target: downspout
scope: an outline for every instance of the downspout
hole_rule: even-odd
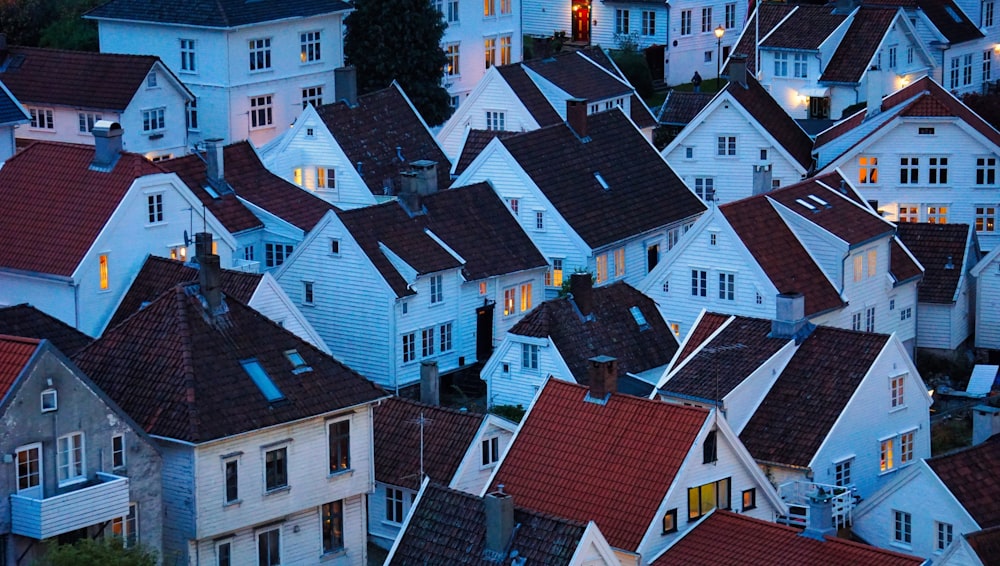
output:
[[[80,330],[79,309],[79,285],[75,281],[71,279],[69,283],[70,287],[73,289],[74,301],[74,325],[76,329]]]

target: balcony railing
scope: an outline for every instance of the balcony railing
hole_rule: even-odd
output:
[[[778,522],[794,526],[804,527],[808,525],[809,505],[808,495],[815,492],[821,488],[827,493],[832,495],[832,509],[833,527],[838,528],[851,524],[856,498],[852,488],[802,481],[792,481],[779,485],[778,490],[779,496],[788,504],[789,514],[778,518]]]
[[[45,498],[38,499],[15,494],[11,494],[12,522],[11,531],[15,534],[41,540],[127,515],[129,508],[129,478],[97,471],[96,480],[85,483],[79,488],[69,492]]]
[[[236,271],[240,271],[250,273],[261,273],[260,265],[261,267],[260,261],[253,261],[234,257],[232,269]]]

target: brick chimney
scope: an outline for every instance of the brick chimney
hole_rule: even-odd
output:
[[[219,192],[222,187],[227,186],[225,181],[224,160],[224,143],[222,139],[216,138],[205,140],[206,155],[207,177],[208,183]]]
[[[587,109],[588,103],[587,99],[571,98],[566,101],[566,122],[579,138],[583,139],[588,137],[588,120]]]
[[[212,253],[212,234],[204,232],[195,233],[195,249],[199,267],[199,281],[201,293],[205,303],[205,307],[209,314],[213,316],[223,310],[221,282],[221,268],[219,256]]]
[[[438,191],[437,163],[429,160],[418,160],[410,163],[410,170],[401,174],[399,197],[403,205],[411,215],[420,214],[422,210],[422,198]]]
[[[109,172],[113,169],[119,158],[123,148],[122,141],[123,130],[119,123],[107,120],[100,120],[94,124],[92,131],[95,141],[95,147],[94,158],[90,165],[90,170]]]
[[[588,273],[573,273],[570,277],[570,293],[573,300],[583,317],[589,317],[593,308],[593,285],[592,276]]]
[[[438,406],[440,403],[440,385],[438,365],[436,361],[426,360],[421,361],[420,372],[420,398],[421,402],[429,405]]]
[[[763,164],[757,164],[753,165],[753,195],[758,195],[763,194],[772,190],[772,164],[767,163]]]
[[[747,66],[746,64],[747,56],[743,54],[731,54],[727,68],[728,68],[729,82],[741,85],[743,88],[747,88]]]
[[[795,339],[797,344],[801,343],[812,331],[814,327],[806,318],[804,312],[804,296],[799,293],[779,293],[776,298],[776,316],[772,323],[769,337],[781,339]]]
[[[357,74],[355,66],[346,66],[334,69],[334,77],[335,95],[337,99],[345,101],[349,106],[354,107],[358,105],[357,82]]]
[[[617,385],[618,363],[616,358],[603,355],[599,355],[588,360],[589,397],[593,401],[604,402],[610,394],[617,392]]]
[[[806,528],[799,535],[824,542],[826,535],[833,535],[837,532],[833,525],[833,495],[821,487],[808,495],[808,516]]]
[[[497,491],[487,494],[484,499],[486,530],[486,553],[501,560],[506,559],[506,551],[511,539],[514,527],[514,501],[511,495],[503,492],[504,485],[497,485]]]

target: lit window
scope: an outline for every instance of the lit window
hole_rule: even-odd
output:
[[[304,172],[302,167],[297,167],[293,169],[293,183],[300,187],[304,186]]]
[[[84,451],[84,434],[79,432],[59,437],[57,441],[57,471],[59,485],[80,481],[86,478],[83,455]]]
[[[608,280],[608,255],[606,254],[601,254],[596,257],[596,283],[601,284]]]
[[[445,75],[449,77],[456,77],[460,76],[460,54],[459,43],[451,43],[445,45],[445,52],[447,62],[445,68]]]
[[[625,248],[619,248],[614,250],[613,254],[614,264],[614,272],[615,278],[623,278],[626,272]]]
[[[899,543],[909,545],[912,541],[912,519],[910,513],[894,510],[894,530],[893,541]]]
[[[272,95],[263,95],[259,96],[254,96],[250,98],[250,126],[252,129],[268,127],[272,126],[273,122],[272,107]]]
[[[508,34],[500,36],[500,65],[509,65],[512,61],[511,57],[512,49],[512,36]],[[501,0],[501,7],[505,4],[509,7],[510,4],[510,0]]]
[[[880,471],[885,472],[893,469],[894,465],[893,456],[893,440],[892,438],[880,441]]]
[[[522,368],[530,370],[539,370],[539,361],[538,359],[539,349],[538,345],[532,344],[521,344],[522,362]]]
[[[324,553],[334,552],[344,548],[344,525],[343,500],[339,500],[322,505],[321,514],[321,518],[323,549]]]
[[[484,439],[481,443],[481,463],[482,467],[493,466],[499,459],[499,437],[494,436],[490,438]]]
[[[484,12],[483,10],[484,17],[490,17],[496,15],[496,6],[495,4],[496,0],[484,0]]]
[[[180,53],[181,61],[180,70],[183,72],[194,72],[197,70],[196,61],[195,40],[191,39],[180,39]]]
[[[688,489],[689,509],[688,517],[689,521],[698,519],[714,509],[730,509],[730,477]]]
[[[385,517],[386,521],[399,524],[403,522],[404,496],[402,490],[394,488],[386,487],[386,508]]]
[[[512,287],[510,288],[504,289],[504,303],[503,312],[504,316],[509,316],[515,313],[516,292],[516,288]]]
[[[878,182],[878,157],[869,156],[858,157],[859,171],[859,183],[864,184],[874,184]]]
[[[532,283],[523,283],[520,287],[520,291],[521,295],[520,299],[520,312],[526,312],[532,309]]]
[[[252,39],[248,41],[249,55],[249,67],[250,71],[257,71],[266,70],[271,68],[271,38],[262,38],[260,39]]]
[[[143,128],[143,132],[146,133],[158,132],[165,129],[165,108],[155,108],[155,109],[142,110]]]
[[[919,208],[915,205],[901,204],[899,207],[898,218],[898,222],[902,223],[911,222],[919,222]]]
[[[756,508],[756,490],[753,488],[742,491],[742,508],[744,512],[751,510]]]
[[[927,207],[927,222],[934,224],[946,224],[947,220],[948,206],[941,206],[933,205]]]
[[[163,222],[163,193],[155,193],[147,196],[147,201],[148,223],[151,224]]]
[[[288,486],[288,470],[287,447],[282,447],[265,451],[264,457],[265,471],[265,489],[268,491],[284,488]]]
[[[138,541],[138,526],[137,503],[130,503],[128,514],[124,517],[120,517],[112,519],[111,524],[111,531],[113,535],[122,538],[125,548],[132,548]]]
[[[662,522],[662,534],[669,534],[677,531],[677,509],[675,508],[665,512]]]
[[[300,33],[300,61],[303,63],[321,61],[321,31],[311,31]]]
[[[108,258],[108,254],[101,254],[99,257],[99,288],[106,291],[109,287]]]
[[[488,69],[496,64],[496,57],[497,39],[494,37],[484,38],[485,69]],[[491,0],[487,0],[489,3]]]
[[[114,435],[112,438],[112,468],[114,469],[123,468],[126,464],[125,439],[123,435]]]
[[[479,295],[482,296],[487,294],[487,283],[484,281],[479,283]]]
[[[332,474],[350,469],[350,420],[340,420],[328,423],[329,463],[328,471]]]
[[[977,232],[994,232],[996,224],[996,207],[992,206],[980,206],[975,207],[975,228]]]

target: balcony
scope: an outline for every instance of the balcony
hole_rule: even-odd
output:
[[[261,273],[260,266],[260,262],[238,258],[233,258],[233,266],[229,269],[250,273]]]
[[[786,516],[779,516],[777,522],[792,526],[804,527],[808,526],[809,502],[808,495],[820,489],[833,494],[832,501],[832,509],[833,527],[839,528],[849,525],[852,520],[853,509],[856,504],[856,498],[853,489],[832,485],[801,481],[790,481],[778,486],[778,493],[781,498],[788,506],[790,513]]]
[[[11,531],[15,534],[39,540],[48,538],[127,515],[129,508],[129,478],[97,471],[96,480],[90,480],[74,491],[40,499],[11,494],[12,522]]]

